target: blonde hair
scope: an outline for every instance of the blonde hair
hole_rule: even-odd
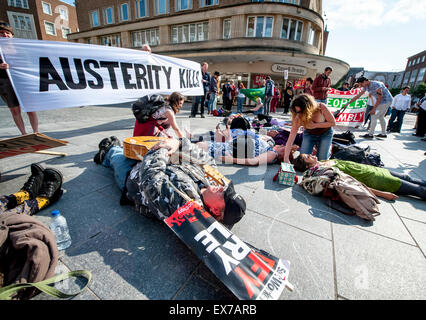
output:
[[[299,117],[299,124],[305,127],[312,121],[313,114],[319,110],[320,110],[319,104],[315,100],[313,96],[309,94],[304,93],[295,97],[292,102],[290,107],[292,114],[292,120],[294,124],[298,115]],[[300,107],[300,111],[298,114],[296,111],[296,107]]]

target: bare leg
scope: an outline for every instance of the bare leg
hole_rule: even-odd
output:
[[[19,106],[9,108],[10,112],[11,111],[13,119],[15,123],[22,135],[26,135],[25,126],[21,113],[21,110]]]
[[[38,133],[38,118],[36,112],[27,112],[28,117],[34,133]]]

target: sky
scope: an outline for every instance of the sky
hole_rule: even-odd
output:
[[[426,50],[426,0],[359,0],[355,1],[331,0],[323,0],[323,13],[329,34],[325,55],[345,61],[352,67],[363,67],[369,71],[400,71],[405,70],[407,58],[420,52]]]
[[[329,34],[325,55],[345,61],[352,67],[363,67],[369,71],[400,71],[405,70],[407,58],[426,49],[426,0],[358,0],[354,1],[334,0],[323,0],[323,13]],[[60,0],[67,3],[73,4],[75,0]]]

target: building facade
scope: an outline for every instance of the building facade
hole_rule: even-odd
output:
[[[281,85],[284,81],[284,75],[288,73],[288,81],[314,77],[328,66],[333,67],[332,82],[336,82],[348,72],[349,66],[346,62],[325,56],[324,23],[322,16],[322,0],[275,0],[267,1],[239,0],[75,0],[80,31],[69,35],[68,39],[82,43],[115,46],[136,49],[140,49],[145,42],[151,45],[153,53],[181,58],[199,62],[209,62],[209,72],[219,71],[222,79],[242,80],[247,87],[257,87],[264,76],[269,75]]]
[[[410,87],[414,87],[422,82],[426,82],[426,73],[425,75],[426,67],[426,50],[412,56],[407,59],[407,63],[400,86],[402,87],[409,84]]]
[[[14,28],[14,37],[20,38],[44,40],[57,41],[68,41],[67,36],[69,33],[78,32],[78,25],[76,11],[74,6],[68,4],[58,0],[0,0],[0,20],[8,22]]]

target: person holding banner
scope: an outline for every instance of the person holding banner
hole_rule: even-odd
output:
[[[302,145],[300,152],[307,154],[312,154],[315,145],[317,148],[317,157],[321,160],[329,160],[331,147],[333,136],[333,127],[337,124],[334,117],[325,104],[316,102],[313,96],[304,93],[299,95],[293,100],[291,105],[292,121],[292,125],[289,137],[285,149],[284,162],[290,163],[290,152],[295,140],[298,130],[302,125],[304,128]]]
[[[15,123],[22,135],[26,135],[26,131],[24,122],[21,113],[21,109],[17,98],[13,88],[10,80],[8,77],[6,70],[9,69],[9,64],[3,62],[0,57],[0,95],[1,97],[7,105],[12,115],[13,119]],[[7,38],[13,38],[14,34],[13,29],[7,22],[0,21],[0,37]],[[38,120],[36,112],[27,112],[28,117],[32,128],[34,133],[38,133]]]
[[[386,138],[386,125],[385,116],[390,106],[393,101],[393,97],[389,91],[383,83],[379,81],[372,81],[362,76],[357,79],[356,83],[358,83],[361,89],[360,93],[351,99],[346,105],[342,106],[342,109],[344,109],[353,102],[360,98],[366,91],[373,96],[376,100],[375,104],[370,112],[371,116],[371,120],[369,132],[366,134],[359,137],[361,137],[370,139],[374,138],[374,134],[377,123],[377,121],[380,121],[382,132],[375,136],[381,138]]]

